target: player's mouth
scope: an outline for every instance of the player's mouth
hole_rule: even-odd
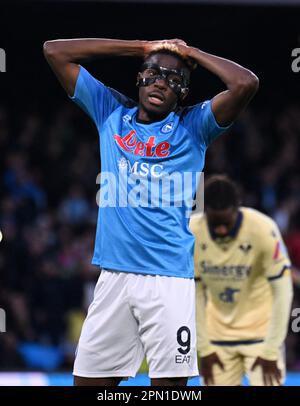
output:
[[[165,99],[164,95],[162,93],[155,91],[157,92],[152,92],[148,95],[148,99],[151,104],[158,106],[162,105],[164,103]]]

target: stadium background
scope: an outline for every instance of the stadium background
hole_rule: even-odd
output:
[[[163,2],[142,4],[109,2],[0,2],[0,47],[6,50],[8,72],[0,74],[0,145],[1,151],[0,222],[3,238],[0,247],[0,307],[6,310],[7,332],[0,334],[0,384],[71,384],[71,376],[57,373],[70,372],[80,327],[99,271],[90,265],[97,212],[96,199],[96,177],[100,170],[97,133],[87,116],[70,102],[43,58],[42,49],[43,42],[50,39],[80,37],[102,37],[128,39],[182,38],[189,44],[240,63],[254,71],[260,77],[260,90],[251,105],[230,130],[210,147],[207,156],[205,173],[227,173],[242,185],[245,205],[253,206],[272,216],[278,223],[286,241],[294,266],[300,268],[300,104],[300,75],[291,71],[292,49],[300,47],[299,15],[300,7],[217,5]],[[108,59],[87,64],[89,70],[102,81],[133,98],[138,97],[135,82],[139,61],[128,59]],[[191,104],[211,97],[224,88],[217,78],[200,68],[193,76],[191,92],[187,102]],[[296,334],[289,329],[287,344],[287,365],[290,372],[288,384],[300,384],[300,333]],[[293,308],[300,308],[300,283],[296,276]],[[27,375],[18,374],[25,371],[41,373]]]

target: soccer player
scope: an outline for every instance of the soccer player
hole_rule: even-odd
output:
[[[279,385],[284,382],[285,368],[283,349],[283,343],[286,336],[292,298],[292,285],[290,271],[290,261],[277,226],[272,219],[256,210],[240,206],[239,194],[236,186],[228,177],[217,175],[212,177],[206,182],[204,191],[205,207],[205,214],[197,214],[191,217],[190,226],[196,238],[195,247],[195,263],[197,322],[197,344],[200,357],[200,372],[206,385],[234,386],[241,385],[244,374],[248,376],[251,385],[259,386],[266,385]]]
[[[196,349],[193,252],[194,238],[188,227],[188,214],[197,185],[195,180],[183,198],[173,192],[171,199],[158,183],[176,175],[195,174],[203,169],[205,151],[209,144],[230,125],[256,92],[259,80],[252,72],[231,61],[208,54],[179,40],[152,41],[99,39],[50,40],[44,44],[44,54],[68,95],[91,117],[97,127],[100,137],[101,167],[101,191],[93,263],[102,269],[92,302],[82,329],[73,371],[76,385],[117,385],[124,377],[135,376],[145,354],[147,358],[152,385],[185,385],[188,377],[198,375]],[[136,81],[139,92],[139,103],[135,102],[97,80],[79,63],[92,59],[105,57],[139,57],[143,62]],[[217,75],[225,84],[227,89],[210,100],[191,107],[181,108],[181,103],[188,94],[191,70],[196,63]],[[151,197],[142,198],[150,185]],[[119,75],[124,74],[120,64]]]

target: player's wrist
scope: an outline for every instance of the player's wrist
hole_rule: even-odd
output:
[[[214,353],[215,352],[215,348],[212,345],[208,344],[207,346],[199,348],[198,346],[198,354],[200,358],[203,358],[208,356]]]
[[[146,43],[149,41],[141,40],[134,40],[132,41],[132,45],[134,52],[135,56],[144,58],[143,57],[146,55]]]
[[[202,51],[195,47],[189,46],[186,49],[186,57],[196,60],[199,63],[197,60],[202,53]]]
[[[270,361],[274,361],[278,360],[279,356],[279,350],[278,348],[266,347],[264,348],[263,348],[260,356],[264,359]]]
[[[100,55],[104,53],[108,56],[122,56],[143,57],[144,55],[144,49],[145,45],[143,44],[147,41],[137,40],[131,40],[109,39],[98,39],[98,49]]]

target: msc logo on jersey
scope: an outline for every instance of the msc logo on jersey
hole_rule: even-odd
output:
[[[128,166],[126,158],[122,157],[123,158],[120,158],[118,162],[118,166],[120,170],[125,170],[129,167]]]
[[[224,302],[227,303],[233,303],[234,301],[234,294],[240,291],[240,289],[233,289],[229,287],[226,287],[224,291],[219,294],[219,299]]]
[[[143,177],[147,177],[150,174],[152,177],[157,178],[162,176],[163,174],[163,165],[159,164],[151,164],[144,162],[134,161],[136,162],[132,163],[128,160],[123,157],[119,159],[118,163],[119,171],[128,171],[130,174],[139,175]]]
[[[161,128],[161,132],[165,134],[169,133],[173,130],[174,124],[174,122],[170,122],[166,124]]]
[[[244,251],[244,254],[248,254],[248,252],[252,249],[252,245],[249,243],[243,243],[239,245],[239,250],[240,248],[243,253]]]

